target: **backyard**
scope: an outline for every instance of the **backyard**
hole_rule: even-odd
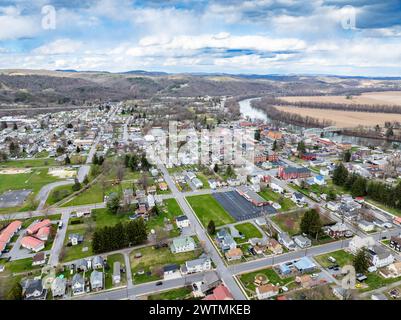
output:
[[[352,265],[353,255],[343,250],[340,250],[328,253],[316,256],[315,255],[315,259],[322,267],[326,268],[333,264],[333,263],[328,260],[329,257],[334,257],[332,258],[336,259],[336,264],[337,264],[341,267],[342,267],[346,265]]]
[[[240,224],[234,226],[244,237],[243,241],[245,242],[252,238],[262,238],[263,236],[261,232],[251,223],[249,222],[248,222]]]
[[[278,211],[285,212],[283,211],[288,211],[296,207],[295,203],[289,199],[275,192],[268,188],[266,188],[266,189],[260,192],[259,191],[259,195],[263,197],[264,199],[268,201],[272,201],[280,204],[282,208]]]

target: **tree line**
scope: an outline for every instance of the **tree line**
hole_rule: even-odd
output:
[[[320,119],[308,116],[302,116],[298,114],[294,113],[287,112],[279,110],[274,106],[276,99],[272,97],[266,97],[259,100],[253,100],[251,103],[252,107],[259,109],[265,112],[271,119],[300,126],[309,127],[318,127],[322,128],[330,126],[334,124],[331,120],[320,120]]]
[[[349,172],[341,162],[336,167],[333,174],[333,183],[344,188],[351,193],[352,197],[362,197],[367,196],[373,200],[392,208],[401,209],[401,181],[395,187],[380,181],[368,179],[358,174]]]
[[[147,232],[146,225],[143,219],[139,219],[123,223],[120,222],[113,226],[106,226],[102,228],[96,230],[93,235],[92,244],[92,249],[95,254],[118,250],[127,247],[137,245],[144,243],[147,239]]]

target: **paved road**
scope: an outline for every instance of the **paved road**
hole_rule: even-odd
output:
[[[246,300],[246,298],[224,263],[216,249],[207,235],[206,232],[196,217],[194,212],[187,202],[184,195],[177,188],[170,175],[165,167],[161,162],[162,161],[157,161],[157,165],[159,170],[163,173],[164,178],[169,187],[180,206],[189,219],[191,224],[194,228],[197,235],[200,241],[206,245],[206,251],[212,258],[217,267],[217,271],[221,278],[227,286],[236,300]]]
[[[62,229],[58,230],[58,231],[53,242],[53,244],[48,264],[53,267],[58,265],[59,263],[59,256],[62,249],[64,245],[64,241],[66,234],[68,223],[70,216],[70,212],[63,212],[60,221],[62,221],[63,225]]]
[[[124,288],[92,295],[87,295],[78,297],[77,299],[84,300],[120,300],[124,299],[135,300],[138,296],[151,294],[163,291],[181,287],[188,285],[194,282],[200,281],[204,278],[204,273],[196,273],[198,274],[188,275],[188,276],[175,279],[168,280],[164,280],[162,286],[156,286],[156,282],[147,283],[133,286],[130,288]]]

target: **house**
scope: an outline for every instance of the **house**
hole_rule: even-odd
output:
[[[272,190],[276,193],[283,193],[284,191],[284,189],[280,186],[274,183],[270,183],[272,184],[270,186]]]
[[[292,179],[307,178],[311,176],[311,174],[310,170],[304,167],[286,167],[280,166],[278,170],[278,177],[281,179],[285,180]]]
[[[155,199],[153,195],[152,194],[148,194],[147,199],[147,201],[149,209],[153,208],[155,205]]]
[[[21,221],[13,221],[5,228],[0,232],[0,256],[1,256],[8,243],[9,243],[14,235],[21,229],[22,223]]]
[[[311,240],[301,235],[298,235],[293,237],[294,242],[301,248],[306,248],[311,246]]]
[[[328,202],[326,206],[329,210],[333,211],[337,211],[338,210],[340,205],[338,203],[330,201],[331,202]]]
[[[336,297],[340,300],[344,300],[348,295],[348,292],[349,290],[342,288],[344,287],[338,286],[334,286],[336,287],[333,287],[332,291],[335,297]]]
[[[163,267],[163,271],[164,279],[171,279],[176,278],[180,276],[180,269],[178,265],[174,264],[170,264]]]
[[[100,256],[95,256],[94,258],[93,256],[92,263],[92,268],[95,269],[99,269],[103,268],[104,264],[104,261],[102,257]]]
[[[225,257],[226,257],[228,261],[238,260],[242,258],[243,254],[241,249],[239,248],[234,248],[229,250],[225,253]]]
[[[286,233],[283,232],[278,234],[278,239],[279,243],[283,245],[289,250],[295,250],[296,247],[294,242],[287,233]]]
[[[295,268],[300,272],[302,273],[306,273],[314,271],[316,268],[317,267],[315,263],[313,263],[308,257],[304,257],[295,262],[294,264]]]
[[[88,261],[89,263],[89,261],[85,259],[81,259],[77,261],[76,260],[75,267],[77,271],[87,271],[90,267]]]
[[[40,229],[44,227],[48,227],[51,225],[51,221],[49,219],[45,219],[39,222],[35,222],[30,225],[26,230],[26,231],[28,235],[32,235],[38,232],[39,230]]]
[[[393,249],[399,252],[401,252],[401,238],[400,236],[396,237],[398,236],[392,236],[390,240],[389,246]]]
[[[83,235],[77,234],[69,234],[68,237],[69,243],[74,246],[82,243],[84,239]]]
[[[51,231],[50,227],[46,226],[39,229],[35,236],[37,238],[43,241],[47,241],[49,237]]]
[[[72,278],[72,281],[71,288],[73,295],[79,295],[84,293],[85,291],[85,284],[84,279],[82,275],[76,272]]]
[[[370,263],[375,267],[377,268],[381,268],[389,265],[393,263],[395,259],[391,252],[390,252],[382,247],[377,245],[374,245],[374,246],[368,249],[368,254],[370,259]]]
[[[358,222],[358,226],[361,230],[365,232],[369,232],[374,231],[375,227],[376,226],[372,223],[365,220],[359,220]]]
[[[401,262],[394,262],[387,266],[386,271],[388,271],[384,274],[380,273],[387,278],[399,278],[397,277],[401,276]]]
[[[119,284],[121,281],[121,269],[120,262],[116,261],[115,261],[113,267],[113,271],[112,280],[113,284]]]
[[[46,254],[43,252],[38,252],[33,258],[32,266],[41,266],[45,264],[46,262]]]
[[[302,160],[309,161],[316,160],[317,157],[316,154],[312,153],[303,153],[301,157]]]
[[[217,188],[217,184],[216,180],[210,179],[212,180],[208,180],[209,185],[212,190],[215,190]]]
[[[356,254],[357,252],[363,248],[367,248],[375,245],[375,241],[372,237],[368,237],[362,238],[356,235],[356,236],[352,237],[354,238],[350,241],[349,245],[349,249],[352,254]]]
[[[22,286],[23,290],[22,294],[23,294],[25,300],[45,300],[46,298],[47,292],[48,291],[43,288],[42,280],[40,279],[34,280],[36,279],[27,279],[27,280],[23,282]]]
[[[190,223],[190,222],[187,216],[186,215],[183,215],[176,217],[176,223],[178,228],[184,228],[189,227]]]
[[[298,192],[294,192],[292,195],[292,196],[291,200],[295,203],[296,203],[300,204],[305,203],[305,199],[304,195]]]
[[[237,188],[236,189],[237,193],[239,194],[254,205],[258,207],[263,206],[268,204],[268,202],[257,193],[253,190],[247,186],[243,185],[245,186],[240,186]]]
[[[314,176],[314,184],[316,184],[320,186],[325,185],[325,181],[324,176],[320,175],[316,175],[318,176]]]
[[[339,222],[334,225],[333,225],[328,228],[329,236],[335,238],[337,238],[344,237],[348,230],[349,230],[346,224],[344,223]]]
[[[134,193],[132,189],[124,189],[123,192],[123,203],[126,204],[132,204],[132,203],[134,199]]]
[[[95,270],[91,272],[90,279],[90,283],[92,291],[96,291],[104,289],[103,288],[103,272]]]
[[[267,247],[269,251],[273,252],[273,254],[281,254],[283,253],[283,249],[280,243],[276,240],[272,238],[268,241]]]
[[[66,279],[64,278],[56,277],[51,284],[51,289],[53,298],[54,297],[61,297],[65,295],[66,289]]]
[[[266,284],[264,285],[258,286],[256,289],[256,293],[258,300],[262,300],[271,298],[277,296],[279,293],[279,287],[272,284]]]
[[[31,236],[26,236],[22,238],[21,242],[21,246],[25,248],[34,252],[38,252],[43,249],[44,249],[45,245],[46,244],[42,241],[38,239]]]
[[[203,300],[216,300],[220,301],[223,300],[234,300],[234,299],[232,295],[228,289],[224,284],[220,284],[220,285],[216,287],[213,291],[213,293],[205,297]]]
[[[193,273],[202,272],[209,270],[212,268],[211,259],[205,256],[204,256],[197,259],[188,261],[185,262],[184,272],[183,273],[189,274]]]
[[[188,236],[186,237],[182,237],[174,239],[170,248],[173,253],[179,253],[191,251],[195,250],[196,246],[196,244],[193,238]]]
[[[216,272],[208,272],[203,275],[203,279],[200,281],[195,282],[192,284],[194,297],[204,297],[206,292],[207,292],[215,288],[222,283],[221,279],[219,277]]]
[[[195,179],[192,179],[192,182],[196,189],[199,189],[203,187],[203,183],[197,178],[193,178]]]

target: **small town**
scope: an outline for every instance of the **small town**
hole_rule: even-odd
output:
[[[16,305],[40,303],[60,311],[63,304],[71,304],[94,317],[106,311],[123,313],[124,304],[137,319],[227,317],[255,320],[258,310],[265,319],[277,306],[279,316],[309,317],[348,316],[347,308],[356,308],[359,318],[365,318],[375,301],[401,301],[401,0],[121,0],[0,0],[0,301],[11,311]],[[295,306],[283,309],[280,300]],[[313,312],[320,302],[324,313]],[[88,308],[90,301],[104,301]],[[26,312],[42,310],[28,306]]]

